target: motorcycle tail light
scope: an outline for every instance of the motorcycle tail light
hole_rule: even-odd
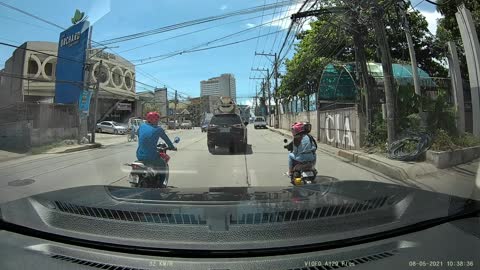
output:
[[[138,169],[141,167],[139,165],[133,164],[132,165],[132,169]]]
[[[159,153],[160,156],[167,164],[170,158],[168,154],[161,152],[163,153]]]

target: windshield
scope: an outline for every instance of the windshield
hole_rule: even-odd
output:
[[[237,115],[217,115],[213,117],[210,122],[211,125],[229,125],[240,124],[242,123],[240,117]]]
[[[480,0],[380,0],[372,1],[350,0],[201,0],[128,1],[124,0],[43,1],[0,0],[0,220],[4,213],[1,204],[41,194],[48,194],[38,203],[64,209],[93,211],[89,218],[115,222],[110,214],[97,214],[103,206],[97,197],[104,186],[117,188],[109,206],[120,214],[139,213],[141,222],[163,223],[163,213],[170,224],[200,223],[202,230],[181,233],[192,238],[206,232],[201,238],[220,245],[233,240],[222,233],[233,232],[241,225],[269,224],[291,216],[284,228],[302,235],[310,230],[295,230],[307,214],[322,217],[310,225],[320,236],[328,223],[340,230],[349,225],[359,235],[406,224],[389,219],[389,227],[382,223],[388,217],[401,219],[408,202],[418,224],[450,214],[447,204],[439,204],[439,215],[429,214],[429,208],[407,195],[416,190],[480,201],[480,69]],[[367,210],[376,209],[375,203],[392,206],[393,214],[362,212],[359,221],[351,224],[352,217],[333,214],[356,207]],[[264,241],[276,244],[276,239],[260,239],[262,234],[270,236],[267,225],[244,236],[260,247]],[[221,207],[187,209],[182,200],[205,205],[229,205]],[[144,230],[158,238],[169,233],[145,226]],[[312,194],[307,200],[303,192],[320,185]],[[65,235],[82,229],[58,229]],[[334,241],[346,237],[339,233],[327,239]],[[76,188],[82,188],[83,198],[76,197]],[[279,242],[286,236],[275,230]],[[383,201],[389,199],[399,203],[393,206]],[[302,203],[297,203],[297,193],[302,193]],[[379,190],[398,194],[382,195]],[[354,192],[361,187],[362,197]],[[66,206],[56,202],[67,200]]]

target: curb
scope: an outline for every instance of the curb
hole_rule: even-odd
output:
[[[68,153],[85,150],[97,148],[99,148],[103,145],[99,143],[96,143],[94,144],[83,145],[78,147],[67,149],[63,151],[58,152],[54,152],[53,154],[57,154]]]
[[[357,163],[361,165],[374,170],[385,175],[394,179],[403,181],[410,180],[409,174],[403,169],[395,166],[391,164],[385,163],[374,158],[370,157],[364,155],[341,149],[339,149],[322,144],[319,144],[319,149],[328,154],[332,156],[337,156],[345,159],[354,163]],[[291,134],[286,134],[281,131],[268,127],[270,131],[292,138]]]
[[[396,167],[390,164],[385,163],[374,158],[344,150],[339,150],[337,155],[346,159],[372,169],[394,179],[405,181],[410,179],[409,175],[404,169]]]

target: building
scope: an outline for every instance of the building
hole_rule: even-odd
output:
[[[169,105],[168,102],[168,98],[167,96],[168,92],[167,88],[158,88],[154,90],[154,100],[153,100],[157,105],[159,109],[159,114],[160,112],[161,116],[167,116],[168,112]]]
[[[58,44],[54,42],[44,42],[30,41],[23,44],[13,52],[12,56],[5,62],[5,67],[2,71],[0,82],[0,106],[8,106],[19,102],[36,103],[54,103],[55,91],[55,74],[57,59]],[[93,65],[86,77],[92,85],[97,84],[97,75],[101,69],[106,75],[100,83],[98,110],[96,122],[104,119],[122,121],[131,116],[134,110],[135,102],[135,66],[120,56],[94,49],[89,54],[93,56],[89,60]],[[102,67],[99,66],[102,59]]]
[[[221,76],[208,79],[200,82],[201,96],[226,96],[231,97],[236,102],[236,82],[235,77],[231,74],[222,74]]]

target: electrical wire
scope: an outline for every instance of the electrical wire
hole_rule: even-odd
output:
[[[278,5],[265,5],[244,9],[220,15],[203,18],[184,22],[167,26],[133,34],[128,35],[110,39],[100,42],[105,45],[108,45],[127,41],[166,32],[196,25],[227,18],[234,16],[249,14],[272,9],[276,8],[277,6],[288,5],[298,0],[281,1]]]
[[[189,35],[194,34],[208,30],[235,23],[252,20],[253,19],[259,18],[262,16],[253,16],[255,17],[251,17],[226,23],[212,26],[192,31],[171,37],[163,39],[149,43],[135,47],[125,50],[118,52],[121,53],[132,51],[141,48],[157,44],[161,42],[170,40]],[[271,13],[267,15],[270,15],[274,13]]]
[[[177,55],[178,53],[182,53],[186,51],[195,49],[210,45],[212,43],[214,43],[223,40],[228,39],[231,37],[251,31],[255,29],[256,28],[261,27],[269,23],[265,23],[265,24],[258,25],[254,27],[242,30],[222,37],[194,46],[192,48],[185,50],[179,50],[165,54],[160,55],[151,57],[138,59],[134,60],[130,60],[133,62],[140,62],[157,58],[163,58],[167,56],[171,57],[173,55]],[[286,19],[287,18],[281,18],[276,21],[278,21]]]
[[[233,45],[245,42],[255,39],[259,37],[251,37],[253,38],[249,38],[229,43],[204,48],[196,49],[192,49],[174,53],[163,58],[158,59],[138,64],[136,66],[148,64],[156,62],[175,56],[190,53],[207,50],[219,48]],[[263,36],[275,34],[279,32],[281,32],[281,30],[269,34],[261,35]]]

